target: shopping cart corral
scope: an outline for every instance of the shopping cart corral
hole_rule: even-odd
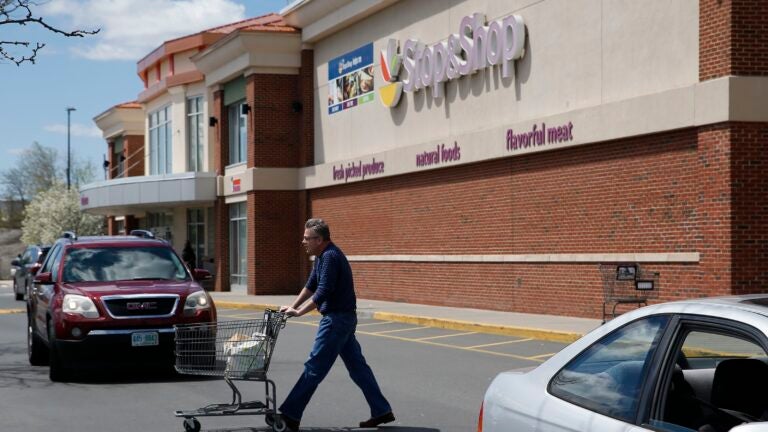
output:
[[[276,410],[277,402],[275,383],[266,376],[280,330],[285,326],[286,315],[273,310],[265,310],[263,319],[243,320],[203,324],[175,325],[176,361],[176,370],[183,374],[210,376],[222,376],[232,391],[232,399],[230,403],[211,404],[194,410],[181,410],[174,413],[177,417],[184,417],[184,429],[188,432],[198,432],[202,426],[196,417],[247,415],[263,415],[267,424],[276,432],[283,432],[287,427]],[[236,380],[265,382],[265,400],[243,401],[242,395],[235,384]]]
[[[604,324],[608,318],[616,318],[616,310],[619,305],[626,305],[647,306],[648,300],[658,298],[660,273],[643,268],[639,263],[603,263],[598,266],[603,281],[604,299],[602,307]],[[607,308],[611,309],[609,313]]]

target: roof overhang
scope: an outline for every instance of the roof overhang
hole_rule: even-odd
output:
[[[145,126],[144,119],[144,112],[143,108],[131,107],[132,108],[115,106],[100,114],[93,119],[97,126],[102,132],[103,137],[108,140],[121,135],[144,135],[144,130]]]
[[[112,216],[139,213],[158,208],[172,208],[181,206],[210,205],[216,200],[217,178],[215,173],[203,172],[189,172],[187,173],[131,177],[115,179],[87,184],[80,188],[80,209],[88,213]]]
[[[301,36],[298,32],[294,33],[287,33],[240,31],[236,31],[202,52],[190,57],[197,69],[205,75],[206,86],[211,86],[224,83],[247,72],[252,73],[298,74],[301,64]]]
[[[298,0],[279,11],[287,24],[302,29],[302,38],[304,43],[313,43],[345,28],[399,1],[398,0]]]

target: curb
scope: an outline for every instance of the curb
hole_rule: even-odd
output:
[[[412,324],[462,331],[468,331],[526,338],[563,343],[571,343],[581,338],[584,334],[569,332],[563,332],[544,329],[477,323],[458,320],[408,315],[388,312],[357,311],[359,317]],[[214,301],[217,307],[236,309],[254,309],[258,310],[271,309],[278,309],[280,305],[242,303],[226,301]],[[308,315],[319,315],[318,311],[312,311]]]

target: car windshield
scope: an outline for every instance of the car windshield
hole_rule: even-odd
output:
[[[63,276],[63,282],[99,282],[129,280],[188,280],[189,278],[184,266],[171,249],[164,247],[95,247],[93,248],[73,248],[69,250],[65,260]]]

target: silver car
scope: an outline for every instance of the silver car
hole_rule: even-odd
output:
[[[530,372],[503,372],[495,378],[486,392],[478,421],[478,432],[554,432],[577,431],[613,432],[652,431],[691,432],[768,432],[768,294],[689,300],[649,306],[624,314],[593,331],[564,349]]]

